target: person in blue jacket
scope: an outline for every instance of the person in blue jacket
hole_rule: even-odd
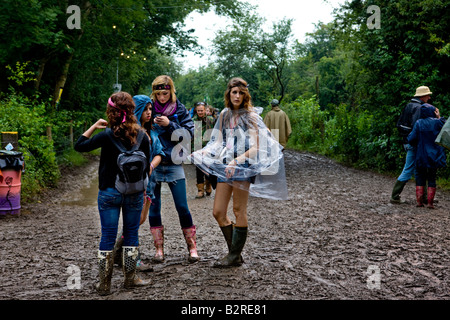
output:
[[[152,124],[154,119],[152,110],[152,106],[150,97],[143,95],[137,95],[133,97],[133,99],[136,105],[135,114],[138,124],[143,127],[150,138],[151,144],[151,158],[153,159],[150,164],[150,173],[159,165],[164,154],[162,145],[157,134],[153,129],[153,125]],[[154,200],[154,190],[156,183],[155,175],[150,175],[149,183],[147,187],[146,194],[150,199]]]
[[[157,134],[163,147],[164,155],[160,164],[154,171],[155,174],[156,184],[154,191],[154,199],[150,207],[149,220],[156,250],[153,261],[160,262],[164,261],[164,228],[161,217],[161,184],[164,182],[168,184],[175,204],[183,234],[188,247],[189,255],[188,261],[192,263],[199,260],[196,242],[196,227],[193,222],[192,216],[188,207],[185,175],[182,163],[190,153],[191,143],[194,132],[194,123],[185,106],[177,99],[175,87],[172,79],[166,75],[162,75],[155,78],[152,84],[152,91],[151,96],[153,109],[152,111],[154,119],[153,124],[153,129]]]
[[[437,169],[446,166],[446,155],[443,147],[434,143],[446,120],[440,117],[439,110],[431,105],[425,103],[421,108],[421,115],[419,120],[415,124],[412,131],[407,137],[408,143],[416,147],[416,191],[417,207],[424,207],[423,199],[424,189],[428,181],[427,195],[428,208],[434,209],[433,203],[436,191],[436,179]]]

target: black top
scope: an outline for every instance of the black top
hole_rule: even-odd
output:
[[[75,150],[79,152],[88,152],[96,149],[101,148],[101,152],[99,168],[99,189],[104,190],[107,188],[114,188],[115,184],[116,176],[119,170],[117,163],[117,156],[121,153],[112,142],[106,131],[103,131],[90,138],[81,135],[78,139],[74,147]],[[149,161],[150,161],[150,144],[147,135],[144,135],[139,150],[143,151]],[[121,141],[127,149],[131,149],[131,145],[126,141]],[[144,170],[148,171],[148,167]]]

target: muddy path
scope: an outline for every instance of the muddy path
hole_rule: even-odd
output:
[[[226,248],[222,235],[212,216],[213,196],[195,200],[195,168],[191,165],[185,166],[188,182],[188,197],[190,209],[198,229],[198,246],[201,262],[189,265],[186,260],[187,251],[173,203],[167,188],[163,188],[163,222],[166,228],[165,263],[154,266],[154,271],[140,274],[144,278],[153,280],[149,287],[126,290],[122,288],[122,271],[115,267],[112,283],[112,296],[100,297],[91,289],[97,278],[96,253],[100,237],[100,228],[96,203],[97,163],[93,162],[81,169],[66,174],[58,189],[51,191],[36,203],[23,205],[20,217],[0,217],[0,300],[18,299],[51,300],[95,300],[99,299],[174,300],[186,299],[213,300],[302,300],[306,299],[393,300],[450,300],[450,262],[450,195],[438,189],[436,210],[415,207],[415,188],[412,181],[407,185],[403,194],[408,203],[403,205],[392,205],[388,201],[395,178],[345,167],[323,157],[286,150],[286,171],[290,200],[276,201],[254,198],[249,201],[249,236],[243,255],[246,262],[242,267],[225,270],[210,268],[214,260],[224,255]],[[140,228],[140,241],[143,260],[149,263],[154,250],[148,222]]]

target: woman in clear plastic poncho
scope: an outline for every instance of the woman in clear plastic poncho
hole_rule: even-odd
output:
[[[229,81],[225,95],[225,107],[218,117],[215,127],[212,131],[208,144],[202,149],[191,154],[190,159],[195,165],[209,175],[217,178],[217,183],[213,209],[213,214],[221,229],[226,241],[229,251],[228,255],[215,263],[214,267],[222,267],[239,266],[243,262],[241,254],[245,244],[248,232],[247,205],[252,186],[258,187],[255,195],[262,197],[261,190],[278,180],[281,184],[285,186],[284,167],[278,170],[282,161],[282,148],[264,124],[261,117],[256,113],[252,104],[247,82],[240,78],[234,78]],[[235,226],[227,215],[227,207],[232,195],[233,197],[233,209],[236,219]],[[284,199],[287,195],[287,188],[283,187],[279,195],[273,193],[269,198]],[[261,181],[265,187],[261,188]],[[266,179],[272,175],[272,179]],[[282,170],[281,179],[279,174]]]

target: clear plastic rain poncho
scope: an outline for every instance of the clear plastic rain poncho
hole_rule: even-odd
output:
[[[245,109],[233,110],[226,108],[219,114],[214,129],[205,131],[203,139],[209,141],[205,147],[201,149],[194,147],[195,151],[187,158],[206,174],[216,176],[219,182],[225,182],[248,191],[248,183],[237,183],[241,181],[250,181],[250,196],[260,197],[285,201],[288,197],[282,147],[265,125],[262,119],[253,109],[249,111]]]

